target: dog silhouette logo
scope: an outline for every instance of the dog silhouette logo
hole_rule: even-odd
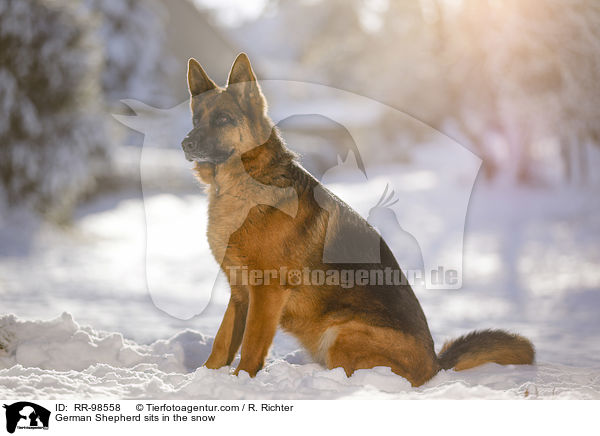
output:
[[[337,88],[305,82],[278,80],[262,80],[261,88],[269,103],[269,115],[292,149],[300,155],[302,165],[331,192],[339,197],[357,212],[370,215],[368,222],[379,230],[378,234],[369,231],[362,221],[353,219],[348,210],[345,229],[327,229],[322,261],[326,263],[380,263],[381,239],[385,240],[402,268],[421,272],[427,289],[458,289],[462,287],[462,263],[464,232],[467,208],[482,159],[449,137],[405,113],[377,101]],[[181,141],[193,128],[189,100],[168,109],[155,108],[134,99],[122,99],[122,103],[131,110],[128,114],[112,114],[117,121],[144,135],[139,164],[146,229],[145,258],[146,285],[154,306],[177,319],[188,320],[203,313],[226,280],[206,240],[207,212],[207,196],[197,195],[197,183],[190,174],[190,163],[182,157]],[[413,159],[391,169],[396,159],[395,139],[386,139],[389,134],[395,137],[396,126],[414,126],[432,147],[414,147]],[[328,213],[337,213],[336,202],[328,201],[330,194],[319,188],[315,193],[315,202]],[[395,187],[400,201],[394,205],[395,198],[383,198],[382,203],[374,206],[386,182]],[[456,272],[456,280],[432,280],[440,269]],[[242,208],[234,216],[242,221],[226,231],[236,232],[248,211]],[[268,184],[266,194],[294,195]],[[296,209],[279,210],[291,217],[296,216]],[[218,249],[225,251],[229,240],[225,236]],[[382,119],[388,126],[383,138],[380,126]],[[260,185],[248,175],[242,181]],[[192,261],[195,268],[181,268]],[[427,158],[432,151],[438,158]],[[334,239],[333,234],[348,236]],[[257,204],[266,204],[262,197]],[[352,221],[362,224],[353,227]]]
[[[51,412],[45,408],[34,403],[22,401],[24,402],[17,402],[10,405],[4,405],[6,416],[6,429],[10,434],[14,433],[16,429],[48,429]]]
[[[422,253],[420,245],[415,237],[401,226],[397,215],[392,206],[399,202],[399,198],[395,198],[395,191],[388,192],[389,188],[389,183],[385,189],[378,203],[370,209],[367,219],[368,223],[379,230],[384,240],[392,247],[394,247],[393,251],[398,264],[403,271],[418,271],[424,274],[424,265]]]

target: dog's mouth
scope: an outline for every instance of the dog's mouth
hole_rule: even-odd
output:
[[[199,155],[185,153],[186,159],[191,162],[202,163],[208,163],[217,164],[225,162],[233,154],[233,150],[225,151],[220,151],[220,150],[208,155],[203,155],[197,156]]]

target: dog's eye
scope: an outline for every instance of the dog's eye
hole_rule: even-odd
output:
[[[214,118],[214,124],[218,126],[224,126],[224,125],[232,123],[233,119],[227,114],[223,113],[218,113]]]

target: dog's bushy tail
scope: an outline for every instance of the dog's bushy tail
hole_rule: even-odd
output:
[[[439,365],[444,369],[453,368],[458,371],[475,367],[485,363],[492,362],[504,365],[511,364],[533,364],[535,352],[531,341],[519,335],[500,330],[484,330],[472,332],[444,344],[438,356]]]

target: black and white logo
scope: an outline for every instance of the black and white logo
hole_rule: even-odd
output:
[[[3,406],[6,410],[6,429],[10,434],[14,433],[16,429],[43,429],[47,430],[48,429],[51,412],[45,408],[34,403],[22,401],[8,405],[4,404]]]

